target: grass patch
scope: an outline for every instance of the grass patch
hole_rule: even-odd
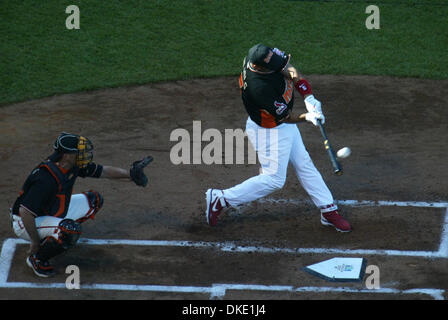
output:
[[[90,0],[67,1],[55,0],[38,1],[26,0],[10,0],[2,3],[0,7],[1,62],[0,103],[4,104],[61,93],[170,80],[238,74],[243,58],[250,46],[259,42],[278,47],[292,54],[292,62],[303,74],[361,74],[448,79],[448,60],[446,55],[448,40],[448,5],[431,5],[432,1],[377,1],[380,11],[381,30],[367,30],[365,26],[367,2],[343,1],[274,1],[242,0],[238,1],[182,0],[159,1],[155,0],[104,1]],[[80,30],[69,30],[64,26],[67,15],[64,10],[71,3],[80,8]]]

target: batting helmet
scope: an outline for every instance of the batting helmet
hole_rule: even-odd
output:
[[[286,66],[290,59],[290,55],[288,55],[276,48],[272,48],[262,44],[258,44],[249,49],[247,57],[250,62],[276,72],[280,71]]]

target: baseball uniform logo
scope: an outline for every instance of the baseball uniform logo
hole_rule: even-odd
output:
[[[300,89],[304,91],[307,91],[308,89],[308,87],[303,83],[302,82],[299,86]]]
[[[217,197],[213,203],[212,204],[212,211],[218,211],[221,209],[218,206],[218,205],[220,198]]]
[[[287,109],[287,105],[283,103],[275,101],[274,104],[276,108],[276,113],[279,115],[283,113],[283,111]]]
[[[285,53],[277,48],[273,48],[273,52],[279,56],[281,57],[285,57]]]

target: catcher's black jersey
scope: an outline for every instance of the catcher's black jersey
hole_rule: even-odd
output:
[[[294,94],[294,85],[291,80],[287,80],[281,72],[267,73],[260,73],[253,70],[245,57],[243,65],[243,69],[239,80],[239,84],[241,91],[242,99],[247,112],[252,120],[259,125],[266,128],[273,128],[280,124],[280,121],[286,117],[293,106]]]
[[[92,162],[88,164],[86,168],[80,169],[76,167],[68,171],[64,170],[51,161],[44,161],[32,171],[26,180],[23,186],[19,196],[16,200],[13,207],[13,214],[18,215],[20,206],[23,206],[33,213],[37,216],[48,216],[64,217],[67,212],[74,184],[78,177],[100,177],[102,172],[102,166]]]

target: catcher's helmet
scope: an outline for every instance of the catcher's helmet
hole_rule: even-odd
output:
[[[85,167],[92,161],[93,157],[93,145],[89,139],[85,137],[78,135],[65,132],[62,132],[59,136],[54,143],[53,147],[56,152],[61,153],[67,153],[71,154],[73,153],[77,153],[77,158],[76,165],[81,168]]]

